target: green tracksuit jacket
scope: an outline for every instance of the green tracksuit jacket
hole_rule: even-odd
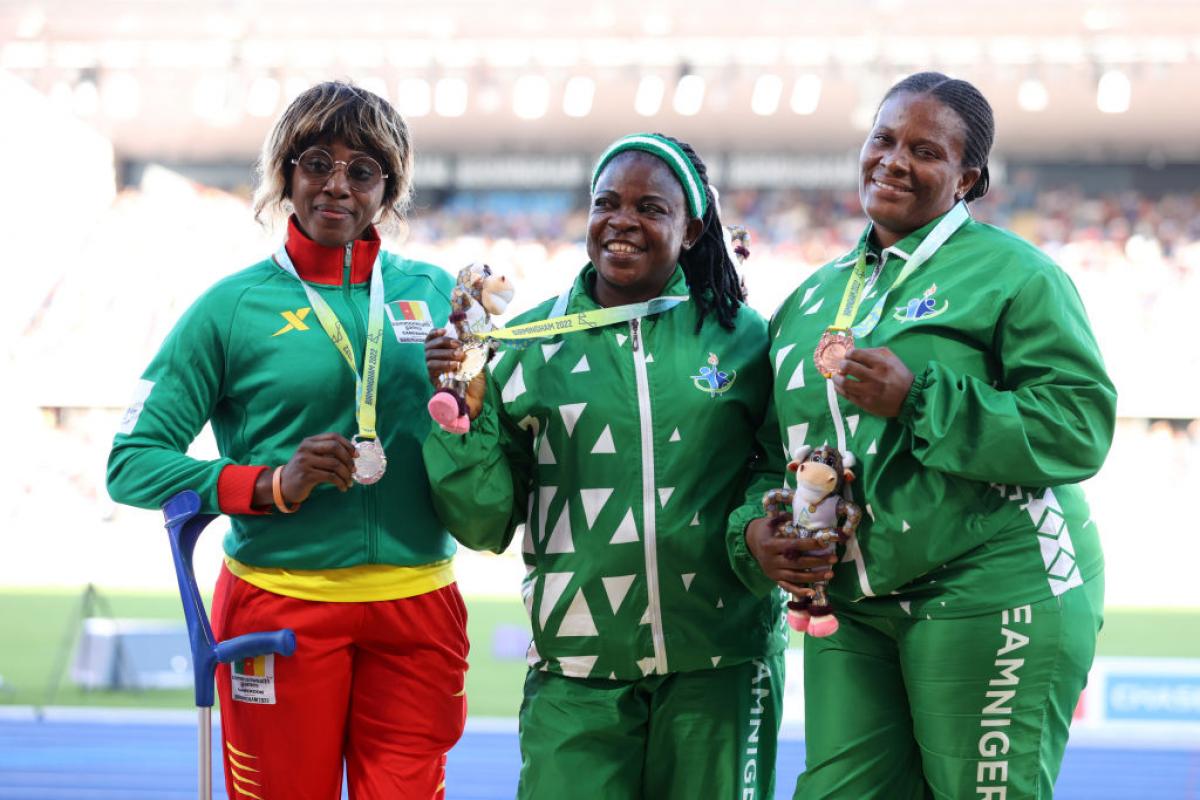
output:
[[[519,524],[525,523],[523,553],[529,572],[522,588],[533,631],[530,665],[563,675],[630,680],[649,675],[737,664],[785,647],[779,596],[754,597],[735,573],[725,541],[728,513],[744,496],[748,461],[764,476],[783,468],[780,448],[756,454],[755,431],[763,420],[770,389],[765,323],[750,308],[740,308],[734,333],[720,327],[710,314],[697,334],[697,308],[690,300],[661,313],[610,326],[540,340],[523,349],[505,348],[491,366],[485,408],[464,437],[433,430],[425,444],[425,456],[438,512],[459,541],[474,549],[503,550]],[[589,292],[596,275],[589,264],[574,283],[566,313],[598,309]],[[548,301],[512,322],[516,324],[547,318],[554,302]],[[687,294],[683,272],[678,268],[662,295]],[[705,368],[726,373],[722,391],[714,391]]]
[[[318,322],[300,283],[269,258],[214,285],[182,316],[143,375],[137,398],[116,436],[108,465],[109,492],[119,502],[152,509],[183,488],[199,492],[205,512],[218,512],[218,478],[227,465],[278,465],[286,462],[304,437],[331,431],[350,437],[355,434],[355,377]],[[434,513],[419,450],[430,425],[425,406],[431,393],[424,364],[423,337],[432,320],[447,317],[453,278],[438,268],[381,251],[386,307],[378,405],[378,431],[389,462],[384,478],[372,486],[355,485],[345,495],[327,484],[317,488],[296,515],[234,515],[224,546],[226,554],[248,565],[300,569],[331,569],[366,564],[423,565],[451,557],[455,546]],[[364,348],[370,286],[367,280],[352,282],[347,262],[341,287],[311,283],[326,299],[350,336],[360,362]],[[221,457],[208,462],[187,456],[187,448],[210,419]]]
[[[1103,562],[1097,530],[1078,482],[1094,475],[1104,460],[1113,434],[1116,397],[1077,292],[1067,276],[1034,246],[1000,229],[969,219],[919,270],[891,292],[881,321],[856,347],[889,347],[916,375],[898,418],[884,419],[867,414],[843,398],[836,398],[848,448],[858,458],[853,494],[866,511],[855,542],[846,549],[831,586],[834,599],[865,613],[922,618],[968,616],[1056,596],[1101,574]],[[855,263],[869,239],[865,232],[856,250],[815,272],[783,303],[771,322],[771,357],[775,372],[773,400],[786,449],[838,441],[826,383],[813,364],[813,351],[825,327],[831,324]],[[906,259],[939,221],[935,220],[877,256],[882,267],[860,310],[860,320],[901,270]]]

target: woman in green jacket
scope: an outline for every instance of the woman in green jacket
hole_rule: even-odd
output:
[[[144,374],[114,442],[108,465],[108,489],[116,501],[153,509],[184,488],[200,494],[203,512],[229,514],[231,523],[212,607],[213,631],[222,639],[265,628],[291,627],[298,638],[294,655],[218,667],[227,793],[236,798],[338,798],[344,773],[354,798],[443,798],[446,754],[460,736],[465,722],[466,616],[450,562],[455,546],[432,509],[420,448],[428,427],[422,341],[434,315],[447,314],[452,281],[442,269],[384,252],[374,223],[386,217],[400,221],[410,193],[413,155],[406,123],[384,99],[349,84],[329,81],[306,90],[291,103],[264,144],[256,211],[291,210],[286,240],[275,254],[216,283],[181,317]],[[210,421],[221,456],[207,461],[189,456],[187,447]]]
[[[783,675],[784,631],[778,594],[754,596],[739,575],[761,580],[743,542],[731,552],[725,544],[729,513],[744,497],[747,463],[757,457],[758,495],[771,485],[773,472],[782,468],[780,445],[756,452],[753,434],[763,420],[771,387],[765,322],[745,305],[703,163],[689,146],[659,135],[641,134],[618,140],[601,157],[594,173],[587,241],[589,260],[569,291],[538,306],[509,325],[562,317],[574,330],[503,351],[467,394],[472,430],[462,437],[434,429],[424,445],[436,509],[457,539],[471,548],[503,551],[520,525],[528,574],[522,589],[533,632],[521,714],[521,798],[557,798],[574,794],[618,798],[771,797]],[[436,331],[426,345],[430,378],[458,366],[459,346]]]
[[[986,193],[993,122],[990,105],[970,83],[924,72],[900,81],[884,98],[860,155],[860,200],[870,222],[854,250],[813,274],[780,307],[770,325],[779,429],[790,451],[827,442],[857,457],[854,500],[866,510],[856,536],[844,548],[830,591],[841,628],[831,637],[805,637],[806,763],[796,798],[1049,798],[1066,744],[1069,723],[1092,661],[1102,613],[1103,563],[1098,534],[1078,483],[1097,473],[1111,444],[1116,398],[1078,295],[1067,276],[1036,248],[1008,232],[971,220],[965,204]],[[744,536],[768,577],[794,589],[765,545],[772,542],[772,525],[760,518],[749,525]],[[829,342],[849,350],[843,358],[830,358]]]

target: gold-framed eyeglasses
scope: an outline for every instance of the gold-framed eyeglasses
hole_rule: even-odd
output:
[[[348,161],[337,160],[325,149],[318,147],[310,147],[295,158],[290,159],[290,163],[298,167],[301,175],[307,179],[324,183],[331,177],[339,165],[343,166],[347,182],[352,190],[363,193],[371,192],[383,180],[389,177],[383,170],[382,166],[372,157],[364,155],[356,156]]]

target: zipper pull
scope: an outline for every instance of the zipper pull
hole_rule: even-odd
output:
[[[343,265],[344,273],[344,280],[347,284],[350,283],[351,277],[352,253],[353,243],[352,241],[345,244]]]
[[[635,319],[630,320],[630,324],[632,345],[632,349],[635,353],[639,351],[640,337],[639,338],[640,320],[635,318]]]

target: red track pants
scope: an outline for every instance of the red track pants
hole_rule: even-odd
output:
[[[344,762],[351,800],[375,800],[444,798],[446,754],[462,735],[466,714],[465,679],[468,649],[465,607],[456,585],[394,601],[351,603],[316,602],[286,597],[260,589],[221,569],[212,607],[213,629],[219,640],[250,632],[292,628],[298,644],[292,657],[272,656],[217,668],[217,685],[221,709],[226,787],[230,800],[335,800],[340,797]]]

